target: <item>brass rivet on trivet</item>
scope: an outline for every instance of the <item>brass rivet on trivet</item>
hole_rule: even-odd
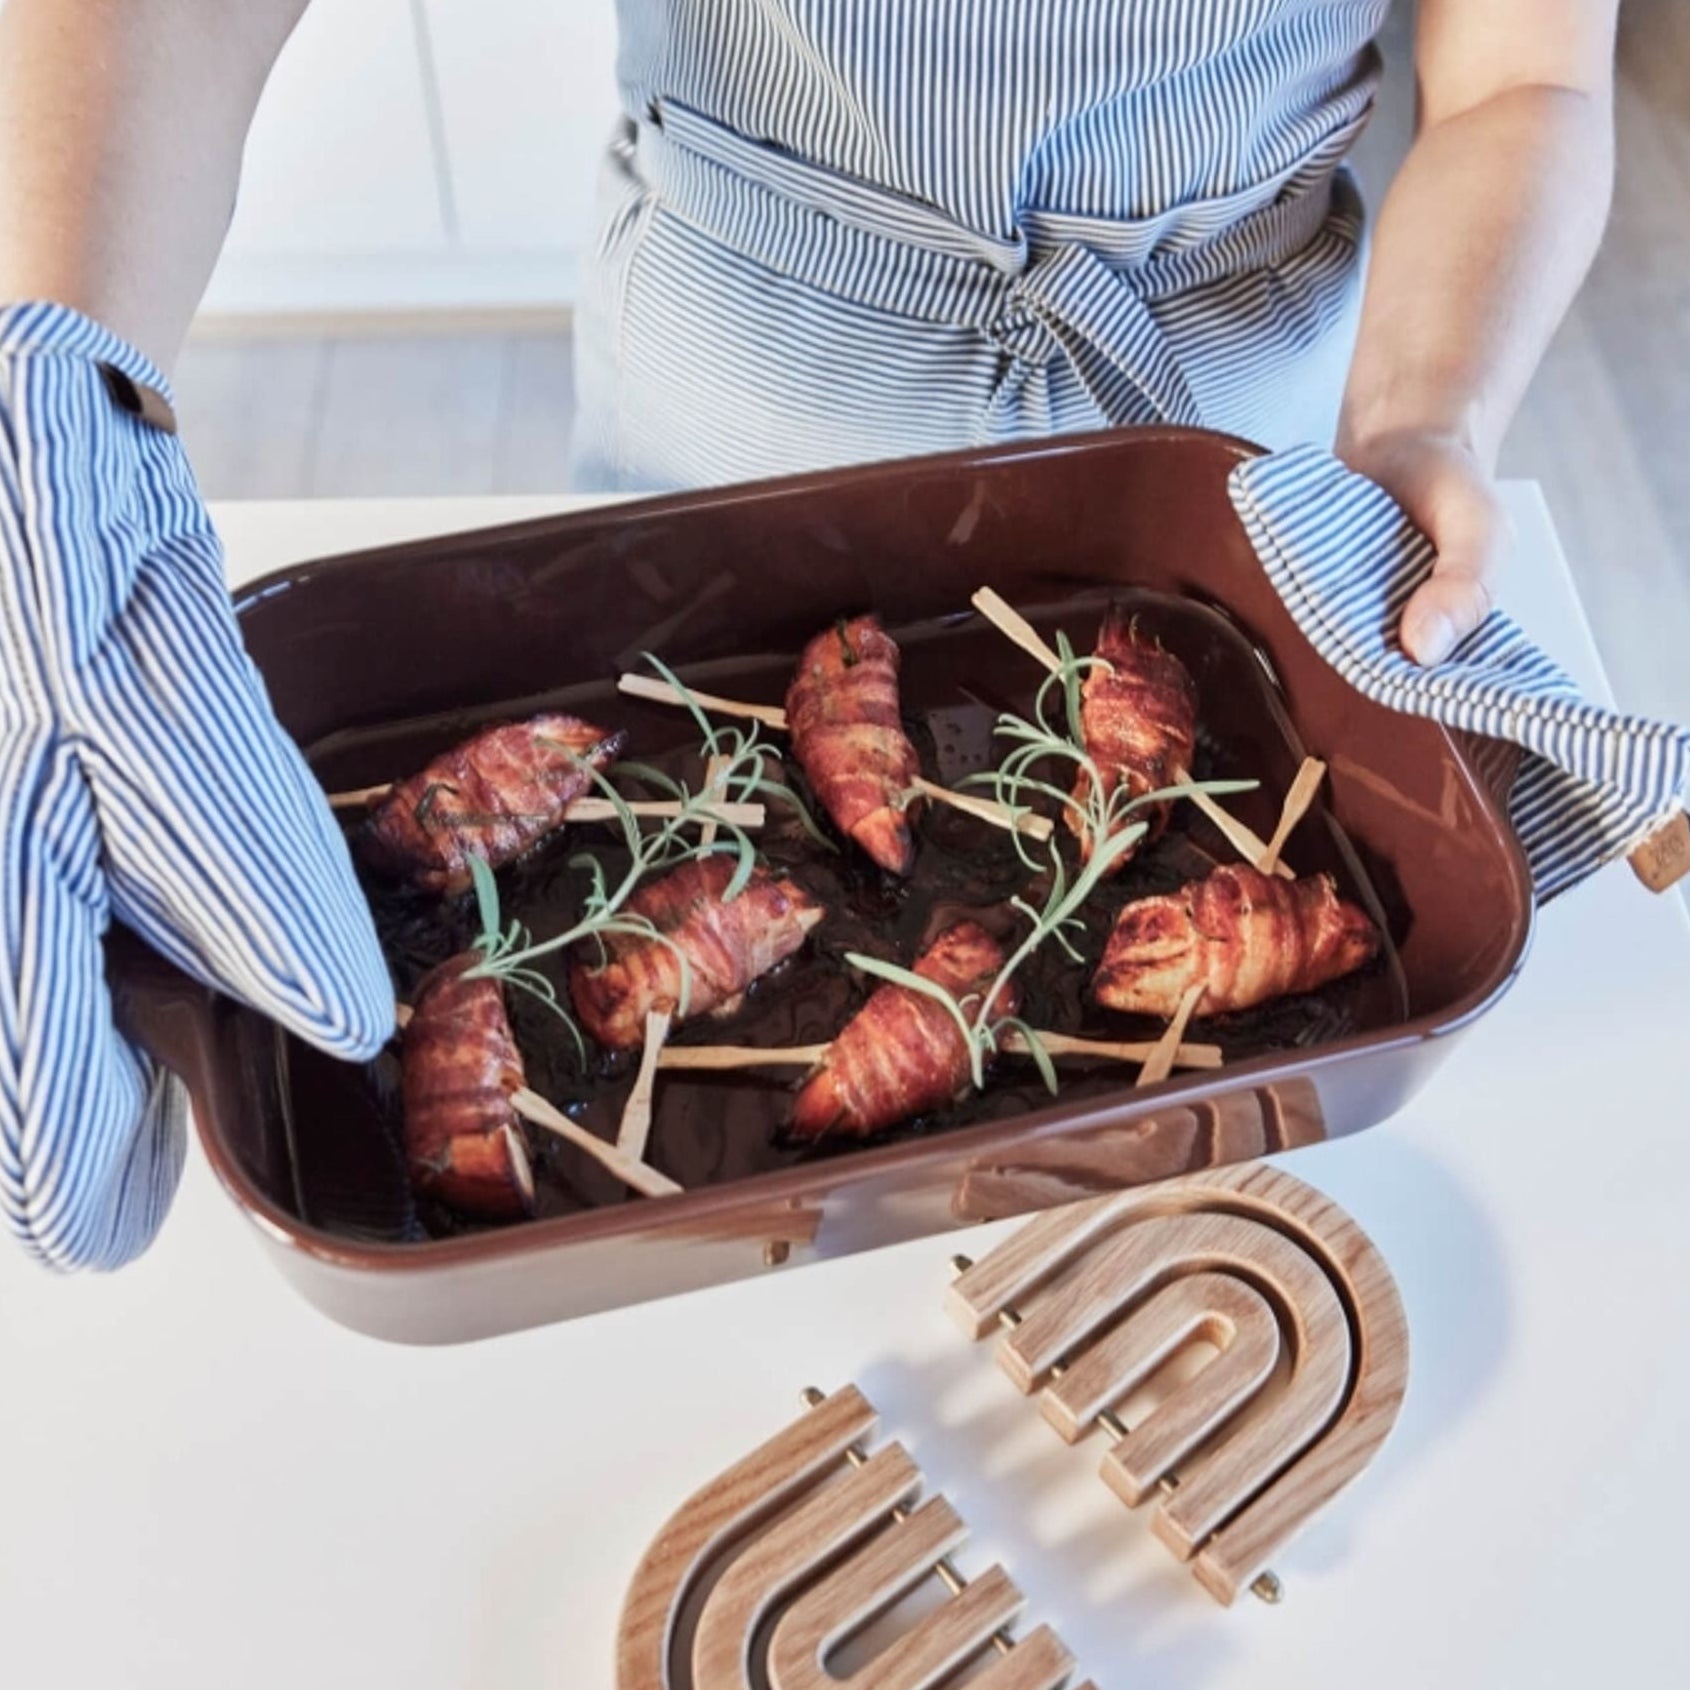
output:
[[[1278,1605],[1284,1598],[1284,1582],[1271,1570],[1264,1570],[1252,1582],[1249,1588],[1256,1597],[1267,1605]],[[1103,1409],[1094,1418],[1094,1423],[1117,1441],[1127,1438],[1130,1428],[1111,1410]],[[1021,1316],[1016,1310],[1005,1308],[997,1317],[999,1326],[1011,1331],[1021,1323]],[[974,1265],[971,1258],[961,1253],[951,1256],[950,1264],[954,1274],[959,1277]],[[1176,1488],[1177,1480],[1165,1477],[1158,1482],[1158,1488],[1166,1495]],[[1052,1364],[1050,1374],[1053,1379],[1060,1379],[1066,1370],[1059,1364]]]
[[[959,1595],[967,1586],[967,1580],[946,1556],[935,1562],[932,1570],[953,1596]],[[1014,1649],[1014,1640],[1004,1630],[993,1634],[991,1641],[994,1649],[1001,1655],[1008,1655]],[[814,1408],[826,1400],[825,1393],[813,1386],[807,1386],[800,1394],[805,1407]],[[846,1459],[853,1468],[859,1468],[865,1464],[867,1458],[859,1446],[851,1445],[845,1452]],[[910,1509],[900,1506],[892,1508],[890,1517],[895,1522],[901,1522],[909,1517]]]

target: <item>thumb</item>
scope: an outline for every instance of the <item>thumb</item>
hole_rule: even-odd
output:
[[[1438,552],[1430,577],[1416,590],[1404,610],[1401,626],[1401,642],[1408,655],[1420,665],[1433,666],[1447,659],[1461,641],[1478,628],[1495,604],[1494,583],[1508,539],[1509,525],[1505,512],[1493,497],[1467,489],[1427,530]]]

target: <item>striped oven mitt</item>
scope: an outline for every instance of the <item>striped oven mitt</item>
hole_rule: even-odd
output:
[[[232,993],[333,1055],[371,1056],[391,1032],[394,1007],[388,976],[338,828],[302,757],[274,721],[262,683],[241,646],[223,576],[221,550],[175,434],[138,416],[137,383],[169,399],[162,377],[134,350],[83,316],[53,304],[0,308],[0,1208],[25,1246],[53,1267],[116,1267],[146,1247],[171,1200],[184,1156],[186,1105],[182,1084],[113,1030],[101,939],[114,915],[197,979]]]
[[[1617,712],[1582,699],[1573,682],[1507,617],[1496,610],[1437,669],[1422,669],[1402,654],[1395,635],[1402,607],[1431,570],[1434,549],[1383,489],[1316,447],[1302,446],[1237,466],[1229,479],[1232,502],[1270,578],[1309,641],[1360,693],[1389,707],[1514,743],[1526,751],[1511,799],[1511,818],[1528,856],[1539,903],[1549,900],[1679,817],[1690,791],[1690,731]]]

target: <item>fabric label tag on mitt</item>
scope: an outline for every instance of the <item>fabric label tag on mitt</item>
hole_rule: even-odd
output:
[[[1690,872],[1690,815],[1681,810],[1631,851],[1628,859],[1639,880],[1654,893],[1665,892]]]

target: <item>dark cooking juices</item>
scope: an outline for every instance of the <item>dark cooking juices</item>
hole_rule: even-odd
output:
[[[670,1042],[779,1047],[826,1042],[873,988],[842,961],[860,950],[908,965],[931,935],[965,915],[1012,944],[1026,929],[1007,901],[1018,893],[1037,902],[1040,888],[1003,830],[931,802],[917,814],[915,867],[908,880],[890,877],[845,841],[825,853],[777,803],[758,841],[770,865],[798,881],[829,910],[803,951],[757,983],[732,1017],[696,1019],[677,1028]],[[400,1160],[382,1149],[399,1141],[398,1055],[391,1050],[361,1070],[348,1069],[288,1040],[280,1069],[303,1205],[318,1225],[360,1236],[412,1237],[476,1229],[437,1204],[413,1207]],[[1261,779],[1262,791],[1227,802],[1265,835],[1301,755],[1255,650],[1221,614],[1189,601],[1126,591],[1116,596],[1191,669],[1200,700],[1195,776]],[[895,633],[902,647],[905,724],[928,776],[950,785],[998,760],[990,731],[1000,709],[1029,714],[1040,671],[991,628],[959,618]],[[775,1069],[662,1073],[646,1157],[686,1188],[744,1179],[803,1160],[854,1153],[857,1142],[796,1148],[781,1136],[801,1070]],[[1234,854],[1191,804],[1178,805],[1168,830],[1097,891],[1085,911],[1080,965],[1048,943],[1021,970],[1022,1014],[1035,1027],[1099,1038],[1154,1038],[1159,1024],[1099,1010],[1084,993],[1117,910],[1128,900],[1174,889]],[[1273,1049],[1316,1046],[1404,1018],[1402,974],[1389,944],[1378,964],[1315,993],[1196,1023],[1190,1036],[1220,1045],[1230,1062]],[[531,1086],[599,1135],[613,1139],[638,1057],[592,1051],[583,1069],[568,1032],[542,1004],[515,990],[506,997]],[[575,920],[586,877],[567,860],[585,849],[599,856],[612,883],[627,858],[615,827],[574,825],[498,875],[506,919],[519,919],[541,940]],[[364,882],[401,999],[431,967],[468,944],[476,928],[472,898],[443,901],[367,875]],[[698,782],[697,729],[685,713],[615,696],[610,676],[561,690],[554,702],[630,731],[628,755]],[[339,736],[313,759],[331,788],[403,773],[496,713]],[[560,1139],[530,1130],[538,1216],[636,1199],[608,1172]],[[1049,1101],[1031,1061],[1007,1056],[996,1063],[986,1090],[892,1129],[892,1139],[1015,1116]],[[1317,803],[1286,849],[1299,873],[1325,869],[1390,932],[1357,857]],[[700,684],[721,695],[777,700],[791,658],[750,659],[736,675],[717,665]],[[1064,1099],[1105,1096],[1132,1085],[1132,1067],[1066,1059],[1058,1065]],[[1046,633],[1059,626],[1088,651],[1106,602],[1096,593],[1033,621]],[[790,754],[782,775],[821,816]],[[539,964],[562,989],[565,959],[556,953]],[[502,713],[520,715],[547,703],[524,698]],[[1064,829],[1057,836],[1070,864],[1077,848]]]

